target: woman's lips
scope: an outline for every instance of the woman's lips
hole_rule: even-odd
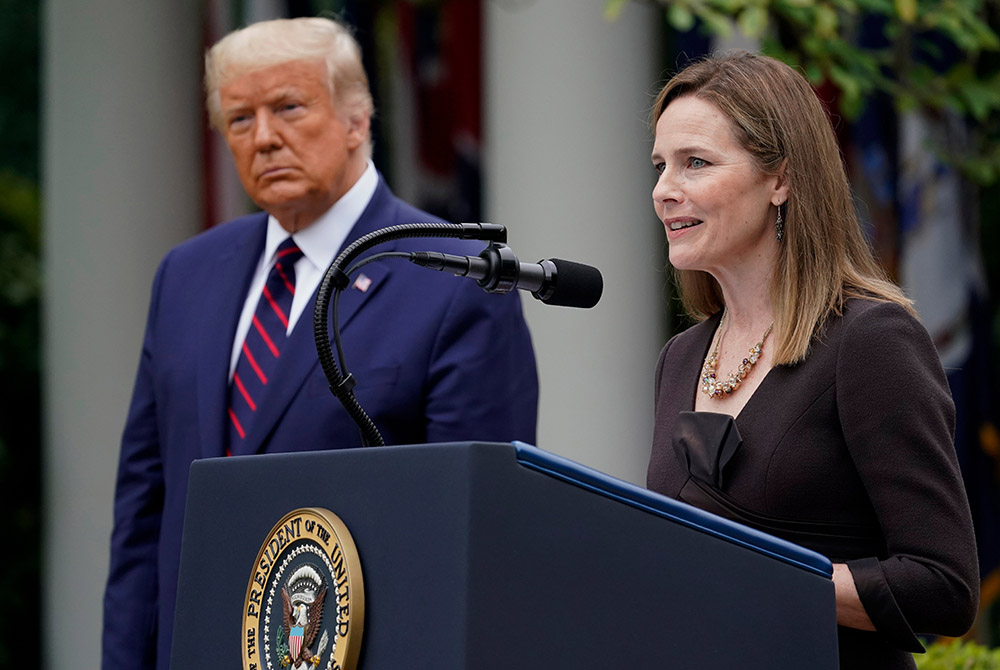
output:
[[[688,218],[676,218],[672,219],[668,219],[664,221],[664,225],[671,231],[678,231],[698,225],[702,223],[700,220]]]

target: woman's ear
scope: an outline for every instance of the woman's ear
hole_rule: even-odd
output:
[[[771,203],[776,207],[783,204],[787,201],[789,194],[788,181],[786,175],[787,159],[784,159],[775,175],[775,180],[771,198]]]

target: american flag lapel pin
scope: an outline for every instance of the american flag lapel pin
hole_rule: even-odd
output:
[[[354,288],[364,293],[369,289],[372,283],[372,279],[363,273],[360,273],[355,280],[353,284]]]

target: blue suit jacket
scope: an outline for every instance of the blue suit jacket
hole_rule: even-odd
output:
[[[137,377],[123,437],[116,491],[109,577],[105,595],[102,668],[168,668],[188,471],[194,459],[223,456],[227,429],[228,367],[236,325],[251,277],[265,244],[266,214],[256,214],[215,227],[169,251],[156,273]],[[472,281],[420,268],[398,258],[366,264],[362,271],[373,280],[366,292],[351,288],[341,296],[339,314],[347,367],[357,378],[356,396],[390,444],[475,440],[535,442],[537,383],[534,355],[517,295],[487,295]],[[312,302],[294,328],[254,429],[252,451],[257,453],[361,447],[359,431],[331,392],[318,360],[312,331]],[[437,220],[394,197],[381,179],[373,198],[344,245],[383,226]],[[476,256],[486,244],[424,238],[386,243],[370,253],[394,250],[437,250]]]

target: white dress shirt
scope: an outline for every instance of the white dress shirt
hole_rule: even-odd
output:
[[[378,184],[378,175],[372,162],[368,161],[366,170],[350,190],[314,223],[294,234],[294,239],[304,255],[295,263],[296,289],[289,315],[287,333],[291,333],[337,252],[371,200]],[[274,262],[277,248],[290,235],[273,216],[269,216],[264,251],[259,261],[249,288],[235,334],[229,371],[231,381],[245,338],[248,332],[267,277]]]

